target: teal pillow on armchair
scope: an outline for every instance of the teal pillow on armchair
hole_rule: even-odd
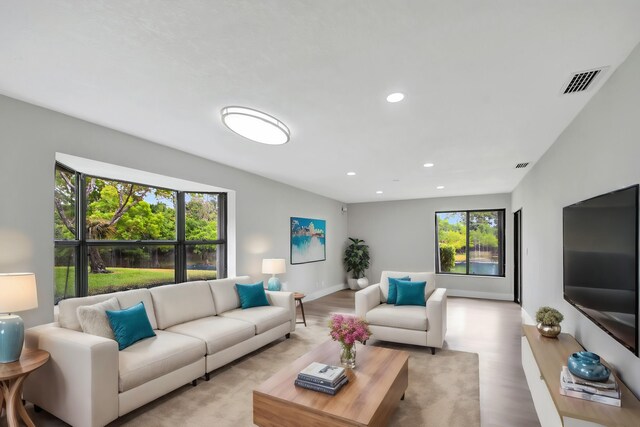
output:
[[[403,305],[411,305],[426,306],[425,293],[426,281],[420,282],[412,282],[399,280],[397,283],[397,299],[395,304],[396,306]]]
[[[389,284],[387,302],[389,304],[394,304],[396,303],[397,293],[397,282],[401,280],[404,281],[410,281],[410,277],[408,276],[404,276],[406,277],[396,278],[388,278],[388,282]]]

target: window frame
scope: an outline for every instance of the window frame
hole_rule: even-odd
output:
[[[506,253],[505,249],[506,243],[506,208],[500,208],[498,209],[482,209],[454,210],[436,211],[434,216],[435,220],[435,273],[440,275],[486,277],[499,277],[503,278],[506,277]],[[471,213],[477,212],[501,212],[501,216],[498,217],[498,249],[499,261],[498,259],[499,274],[494,275],[490,274],[484,274],[470,273],[470,263],[469,259],[470,255],[469,247],[470,225],[469,217]],[[466,218],[465,222],[466,226],[466,273],[444,272],[440,271],[440,250],[438,220],[438,214],[450,214],[453,213],[464,213]]]
[[[88,256],[90,247],[107,247],[112,246],[136,248],[159,246],[172,246],[174,250],[174,283],[187,282],[187,267],[186,256],[187,246],[198,244],[216,245],[217,261],[216,270],[217,278],[227,278],[227,193],[223,192],[191,191],[176,190],[164,187],[130,181],[87,174],[77,171],[57,161],[54,168],[54,187],[56,174],[58,169],[74,174],[76,179],[75,199],[76,215],[76,240],[64,240],[54,239],[54,248],[62,248],[69,247],[74,248],[75,286],[75,297],[89,296],[89,265]],[[123,240],[101,239],[87,239],[86,235],[87,203],[86,191],[87,177],[154,188],[174,192],[176,196],[175,208],[176,212],[176,240]],[[217,195],[218,211],[218,239],[191,241],[185,238],[185,193],[212,194]],[[60,300],[67,298],[63,295]]]

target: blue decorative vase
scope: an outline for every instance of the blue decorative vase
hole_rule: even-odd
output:
[[[16,361],[19,359],[22,351],[24,339],[24,324],[22,319],[17,315],[0,315],[0,363],[8,363]]]
[[[611,372],[607,367],[601,364],[599,355],[591,352],[583,351],[574,353],[569,356],[567,365],[570,372],[574,375],[585,380],[596,381],[603,381],[609,378]]]
[[[281,283],[279,279],[274,275],[268,281],[268,290],[271,291],[280,291],[281,289]]]

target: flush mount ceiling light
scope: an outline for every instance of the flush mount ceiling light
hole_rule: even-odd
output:
[[[430,168],[434,166],[434,163],[425,163],[423,166],[426,168]]]
[[[355,176],[356,174],[356,172],[350,171],[352,172],[347,172],[347,175],[350,176]]]
[[[288,127],[279,120],[274,117],[260,111],[244,107],[231,106],[222,108],[221,113],[222,122],[232,131],[250,140],[261,143],[271,145],[279,145],[287,143],[290,138],[290,132]]]
[[[441,186],[437,186],[436,189],[441,190],[445,188],[444,186],[440,185]]]
[[[383,191],[379,190],[375,192],[377,193],[375,194],[383,194]]]
[[[405,96],[403,93],[398,92],[396,93],[392,93],[388,95],[386,99],[387,99],[388,102],[393,103],[399,102],[403,100]]]

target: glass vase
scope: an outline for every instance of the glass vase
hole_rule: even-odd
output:
[[[352,369],[356,367],[356,347],[355,343],[350,345],[342,343],[341,342],[340,359],[341,365],[346,368]]]

